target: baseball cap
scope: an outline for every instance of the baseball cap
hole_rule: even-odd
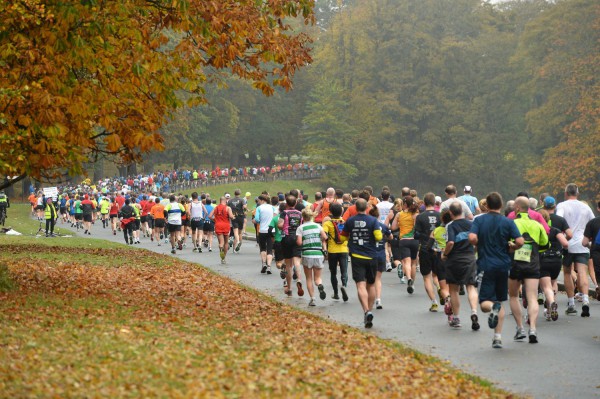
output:
[[[226,195],[225,193],[225,198],[229,199],[230,198],[230,194],[228,192]]]
[[[245,195],[245,197],[250,197],[251,195],[251,193],[250,192],[246,192]]]
[[[462,191],[466,192],[470,192],[472,191],[472,187],[468,185],[466,186],[464,186],[464,190]]]
[[[550,196],[549,196],[544,199],[544,207],[547,208],[552,208],[556,205],[556,201],[554,197]]]
[[[278,197],[279,201],[284,201],[285,199],[285,198],[284,194],[279,194]]]
[[[435,196],[435,203],[441,203],[442,201],[441,197],[439,196]]]

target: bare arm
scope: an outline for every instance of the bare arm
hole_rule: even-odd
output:
[[[478,243],[478,238],[477,234],[473,233],[469,233],[469,241],[471,245],[476,246]]]

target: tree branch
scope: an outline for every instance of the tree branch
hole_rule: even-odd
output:
[[[25,173],[13,179],[5,179],[5,181],[0,182],[0,190],[4,190],[4,189],[9,187],[13,185],[27,177],[27,173],[26,175]]]

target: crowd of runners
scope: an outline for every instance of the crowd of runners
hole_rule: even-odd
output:
[[[309,306],[316,306],[318,297],[324,301],[329,290],[334,300],[350,301],[347,290],[350,275],[356,285],[365,328],[372,327],[376,311],[383,308],[382,273],[396,271],[409,296],[417,289],[417,274],[421,275],[424,289],[429,300],[426,306],[430,312],[438,312],[442,306],[450,328],[461,328],[465,313],[473,330],[480,330],[479,311],[488,314],[487,325],[494,330],[492,346],[501,349],[506,300],[517,325],[514,339],[538,343],[537,322],[541,304],[545,321],[556,321],[560,315],[556,299],[557,279],[562,269],[568,299],[564,312],[568,315],[590,316],[589,278],[596,288],[596,297],[600,297],[596,276],[600,274],[600,218],[595,218],[590,206],[578,200],[579,192],[576,185],[568,184],[561,203],[546,192],[538,200],[521,191],[513,200],[505,202],[499,193],[492,192],[479,201],[473,196],[471,187],[465,186],[461,197],[453,184],[445,187],[445,200],[431,192],[419,197],[416,191],[405,187],[397,198],[385,186],[377,196],[370,186],[348,193],[331,188],[310,198],[299,190],[276,193],[264,192],[254,198],[237,190],[213,200],[209,194],[194,192],[190,196],[140,190],[64,194],[59,197],[58,212],[32,204],[32,211],[59,214],[63,221],[90,235],[93,223],[98,221],[116,235],[121,231],[127,245],[135,245],[145,238],[159,245],[170,245],[173,254],[188,248],[195,252],[219,250],[222,264],[227,264],[227,255],[240,253],[247,223],[253,223],[261,262],[259,272],[268,276],[277,269],[287,296],[304,296],[306,287]],[[330,272],[329,287],[324,283],[322,273],[326,262]],[[466,311],[461,311],[461,295],[466,296]],[[577,311],[576,302],[581,302],[581,310]]]

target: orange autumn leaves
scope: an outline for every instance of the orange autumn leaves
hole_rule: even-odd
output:
[[[90,249],[79,252],[94,262],[85,264],[68,261],[79,249],[34,247],[29,250],[53,253],[64,251],[65,262],[29,261],[22,248],[3,245],[2,250],[15,255],[6,264],[19,289],[0,295],[0,333],[4,345],[0,345],[0,371],[19,370],[19,374],[0,372],[0,386],[13,395],[41,392],[48,396],[77,395],[92,392],[121,397],[147,396],[276,397],[354,397],[368,395],[372,397],[511,397],[506,393],[483,386],[439,362],[353,329],[335,324],[284,305],[197,266],[145,251]]]
[[[203,87],[208,79],[218,79],[221,73],[230,73],[255,82],[255,87],[270,95],[275,85],[291,89],[291,79],[297,69],[311,62],[308,36],[293,29],[287,21],[297,19],[307,24],[313,22],[313,0],[225,1],[185,0],[127,1],[104,1],[48,2],[40,0],[23,0],[15,2],[0,1],[0,175],[28,175],[38,179],[61,176],[66,171],[80,174],[83,164],[100,156],[117,156],[125,163],[138,160],[143,153],[164,147],[157,131],[173,110],[183,105],[182,92],[189,104],[197,104],[203,101]]]

